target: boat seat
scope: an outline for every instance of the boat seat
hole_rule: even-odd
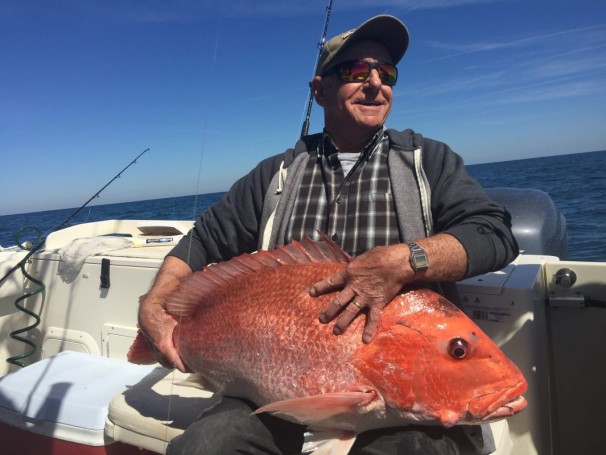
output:
[[[220,396],[198,388],[180,384],[188,375],[158,367],[142,380],[111,400],[105,427],[106,436],[114,440],[158,453],[164,454],[169,441],[183,432],[200,413],[220,401]],[[507,421],[504,419],[490,424],[497,449],[492,455],[511,455],[513,446]]]
[[[180,384],[190,375],[159,367],[156,368],[138,383],[113,398],[109,405],[105,426],[105,435],[111,439],[144,449],[163,454],[169,441],[183,432],[200,413],[220,401],[220,396],[199,388]]]
[[[68,454],[87,454],[126,453],[121,445],[114,445],[112,440],[105,437],[105,422],[108,411],[108,404],[113,397],[140,381],[156,370],[153,366],[128,364],[124,361],[80,352],[64,351],[55,355],[32,364],[0,378],[0,453],[23,454],[43,453]]]

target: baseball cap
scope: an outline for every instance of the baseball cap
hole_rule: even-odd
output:
[[[407,28],[400,20],[393,16],[389,15],[379,15],[368,20],[355,29],[347,31],[330,39],[325,45],[317,65],[316,75],[321,75],[337,57],[349,46],[356,42],[363,40],[374,40],[382,43],[387,49],[393,61],[392,64],[397,64],[406,52],[409,42],[409,36]]]

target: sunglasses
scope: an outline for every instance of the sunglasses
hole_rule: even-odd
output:
[[[370,62],[358,60],[353,60],[340,63],[325,71],[322,75],[322,77],[335,73],[340,80],[344,82],[363,82],[367,80],[373,68],[377,70],[382,84],[394,87],[397,81],[398,73],[397,68],[392,64],[384,62]]]

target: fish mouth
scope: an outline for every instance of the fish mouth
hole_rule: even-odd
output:
[[[527,401],[522,395],[527,389],[527,384],[524,379],[512,387],[500,392],[490,394],[473,399],[469,404],[469,411],[479,417],[483,421],[490,421],[497,420],[504,417],[511,416],[523,410],[527,406]]]
[[[514,415],[523,410],[527,405],[527,400],[521,395],[511,401],[498,407],[495,411],[485,416],[483,420],[488,421],[496,420],[505,417]]]

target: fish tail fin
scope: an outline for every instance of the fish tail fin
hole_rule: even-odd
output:
[[[127,360],[132,363],[145,365],[157,363],[157,359],[149,343],[145,337],[140,329],[139,329],[136,337],[128,352],[127,356]]]

